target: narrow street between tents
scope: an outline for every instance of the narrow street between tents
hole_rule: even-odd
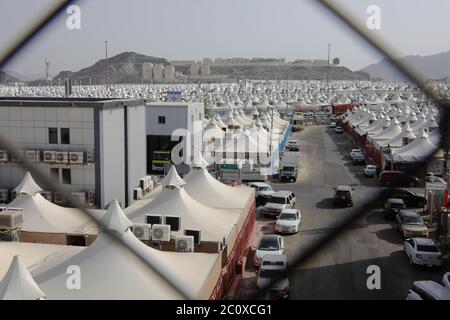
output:
[[[403,240],[395,228],[394,222],[384,220],[381,203],[376,209],[370,212],[364,212],[360,219],[350,224],[343,233],[331,240],[325,247],[303,264],[294,267],[290,277],[290,299],[405,299],[409,289],[415,280],[433,280],[439,283],[444,270],[440,268],[411,267],[403,249]],[[286,246],[285,251],[290,264],[312,244],[331,231],[350,214],[361,209],[362,205],[371,200],[381,190],[381,186],[375,179],[365,177],[363,170],[364,166],[353,165],[348,155],[352,147],[346,135],[336,135],[334,130],[324,125],[307,126],[305,130],[292,136],[300,141],[300,166],[298,180],[294,183],[270,183],[275,190],[289,190],[296,194],[296,207],[301,211],[302,220],[299,232],[293,235],[284,236]],[[253,260],[249,256],[245,275],[241,282],[238,297],[245,298],[256,292],[256,270],[253,265]],[[353,187],[353,207],[336,207],[333,202],[333,186],[346,185]],[[379,266],[381,274],[381,289],[369,290],[367,286],[368,266]],[[258,235],[274,233],[274,220],[266,217],[257,217]],[[416,188],[416,191],[423,193],[423,189]]]

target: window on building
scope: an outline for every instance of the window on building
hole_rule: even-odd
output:
[[[164,116],[159,116],[158,119],[158,123],[161,124],[165,124],[166,122],[166,117]]]
[[[62,171],[62,183],[65,184],[71,184],[71,169],[63,168]]]
[[[61,144],[70,144],[70,129],[68,128],[61,128]]]
[[[50,144],[58,144],[58,135],[57,128],[51,127],[52,128],[48,128],[49,145]]]
[[[50,168],[50,176],[52,180],[53,181],[55,182],[53,183],[59,183],[59,168]]]
[[[202,113],[199,113],[199,120],[202,120]]]

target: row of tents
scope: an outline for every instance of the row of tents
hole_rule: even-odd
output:
[[[0,298],[7,299],[168,299],[195,298],[200,299],[223,298],[238,261],[243,255],[254,221],[254,190],[244,186],[232,187],[222,184],[210,175],[204,160],[194,166],[183,180],[172,166],[152,201],[142,200],[123,210],[117,201],[113,201],[106,210],[89,210],[88,216],[81,209],[61,207],[49,202],[40,194],[41,189],[28,172],[16,190],[18,195],[7,207],[24,209],[24,219],[19,242],[0,242]],[[164,214],[181,216],[181,229],[173,232],[173,236],[180,235],[185,228],[201,230],[201,242],[225,243],[224,249],[213,252],[178,252],[161,250],[147,245],[137,239],[130,229],[136,223],[144,223],[146,214]],[[92,238],[88,246],[70,246],[63,243],[66,235],[81,234]],[[76,280],[77,269],[81,278]]]

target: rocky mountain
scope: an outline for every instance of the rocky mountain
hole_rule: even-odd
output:
[[[16,78],[3,71],[0,71],[0,83],[3,83],[16,82],[20,80]]]
[[[220,65],[210,65],[211,75],[220,75],[231,80],[237,78],[242,79],[245,75],[246,79],[267,80],[277,79],[284,80],[318,80],[326,78],[327,70],[327,66],[307,66],[289,63],[281,65],[232,65],[228,66]],[[132,52],[124,52],[108,59],[108,73],[109,81],[116,83],[140,83],[142,80],[142,64],[145,62],[169,64],[167,59],[149,56]],[[102,59],[92,65],[76,72],[70,71],[61,71],[54,79],[54,81],[63,81],[67,78],[72,78],[76,83],[90,84],[101,84],[105,82],[105,59]],[[342,66],[331,66],[329,76],[331,80],[367,80],[371,77],[366,73],[358,71],[354,72],[347,68]],[[189,66],[176,66],[175,70],[187,75],[189,74]]]
[[[413,55],[406,56],[400,59],[399,60],[413,68],[422,76],[426,79],[442,79],[450,76],[450,51],[449,51],[427,56]],[[360,71],[367,72],[372,77],[380,78],[389,81],[400,81],[404,80],[404,76],[394,68],[391,61],[385,59],[377,63],[369,65]]]
[[[283,65],[274,66],[270,65],[266,66],[262,65],[236,66],[211,66],[211,74],[226,74],[233,78],[242,78],[243,74],[247,79],[264,80],[271,80],[275,79],[284,80],[322,80],[327,78],[328,66],[309,66],[290,64],[285,64]],[[370,78],[369,74],[358,71],[354,72],[347,68],[342,66],[331,66],[329,70],[329,80],[369,80]]]
[[[149,56],[132,52],[124,52],[108,58],[108,79],[114,83],[134,83],[141,82],[142,76],[142,66],[144,62],[166,64],[170,63],[166,59],[157,57]],[[93,84],[100,84],[105,82],[106,74],[106,59],[101,59],[92,65],[76,72],[70,71],[61,71],[54,79],[54,81],[63,81],[67,78],[71,78],[77,82],[87,84],[90,82]]]

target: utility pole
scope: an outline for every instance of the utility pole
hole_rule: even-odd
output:
[[[329,42],[328,47],[328,52],[327,69],[327,93],[329,90],[329,79],[330,63],[330,57],[331,45]]]
[[[50,63],[46,57],[45,59],[45,80],[50,81],[50,73],[49,71],[50,67]]]
[[[105,84],[106,89],[108,89],[108,41],[105,41],[105,69],[106,73]]]

